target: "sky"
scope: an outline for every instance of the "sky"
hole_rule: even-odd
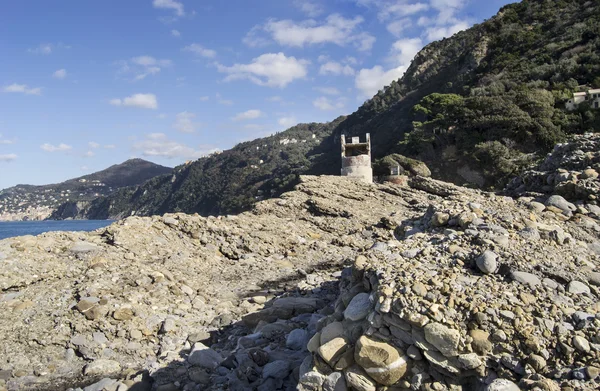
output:
[[[19,184],[48,184],[88,174],[137,156],[170,167],[231,147],[240,142],[270,135],[301,122],[326,122],[351,113],[390,82],[401,77],[417,52],[428,43],[449,36],[495,15],[500,7],[513,1],[499,0],[140,0],[63,1],[23,0],[0,3],[0,189]]]

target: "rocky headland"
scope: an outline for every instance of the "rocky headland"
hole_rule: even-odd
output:
[[[255,205],[252,211],[233,216],[212,217],[178,214],[150,217],[131,217],[91,233],[54,233],[0,240],[0,336],[0,390],[275,390],[503,390],[595,390],[600,386],[600,215],[595,198],[569,198],[524,186],[521,197],[511,197],[464,188],[416,175],[401,184],[363,184],[339,177],[303,176],[293,191]]]

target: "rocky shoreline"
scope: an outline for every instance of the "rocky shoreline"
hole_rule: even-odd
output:
[[[295,190],[275,199],[259,202],[251,212],[230,216],[204,218],[196,215],[174,214],[149,218],[132,217],[92,233],[53,233],[0,241],[0,333],[5,341],[0,348],[0,390],[262,390],[518,390],[597,390],[600,370],[600,219],[593,199],[574,204],[559,196],[509,198],[419,177],[410,178],[405,184],[366,185],[337,177],[302,177]]]

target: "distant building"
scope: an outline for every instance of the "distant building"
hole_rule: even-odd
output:
[[[345,135],[341,136],[342,167],[341,171],[341,175],[357,179],[367,183],[373,183],[373,173],[371,165],[371,149],[370,134],[367,132],[365,142],[361,143],[359,137],[351,137],[347,144]]]
[[[600,109],[600,89],[592,89],[585,92],[578,92],[573,94],[573,98],[569,100],[566,104],[566,109],[570,111],[575,110],[581,103],[585,102],[589,102],[590,106],[595,109]]]

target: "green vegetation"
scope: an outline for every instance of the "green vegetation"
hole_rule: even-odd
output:
[[[600,112],[583,103],[573,112],[564,111],[565,102],[577,91],[600,86],[600,2],[585,0],[525,0],[502,8],[498,15],[450,38],[429,44],[415,58],[404,76],[379,92],[351,115],[326,124],[299,125],[277,135],[241,144],[222,154],[201,159],[189,165],[176,168],[174,176],[156,178],[139,188],[123,190],[116,195],[94,203],[91,209],[112,216],[125,216],[131,213],[148,214],[176,211],[216,214],[236,212],[247,208],[258,199],[279,194],[294,184],[298,174],[340,174],[339,138],[341,134],[353,136],[371,133],[374,159],[396,154],[425,161],[434,177],[462,184],[467,181],[459,174],[464,167],[483,176],[486,187],[501,187],[511,176],[547,153],[555,143],[565,139],[569,134],[600,130]],[[280,145],[283,138],[308,141]],[[375,169],[386,168],[379,161]]]

